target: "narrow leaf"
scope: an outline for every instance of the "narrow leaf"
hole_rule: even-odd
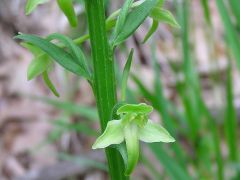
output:
[[[22,46],[26,48],[35,56],[28,67],[27,74],[27,78],[28,80],[32,80],[34,78],[38,76],[48,69],[51,64],[51,61],[48,55],[44,53],[41,49],[29,43],[21,43]]]
[[[49,88],[55,96],[59,97],[60,96],[55,87],[49,78],[47,71],[46,71],[44,72],[43,73],[43,78],[45,83]]]
[[[121,9],[119,16],[117,20],[113,35],[113,39],[114,38],[119,34],[122,29],[124,24],[129,10],[133,2],[133,0],[125,0],[125,2],[122,8]]]
[[[28,0],[25,8],[25,14],[28,15],[39,5],[44,3],[48,1],[46,0]]]
[[[49,58],[47,54],[42,54],[37,57],[33,59],[29,66],[28,65],[27,76],[28,80],[31,80],[38,76],[48,69],[51,64],[51,60]]]
[[[157,29],[159,24],[158,21],[157,21],[153,19],[151,27],[148,32],[144,38],[143,43],[145,43],[153,34]]]
[[[125,101],[126,99],[126,93],[127,83],[129,75],[130,70],[133,57],[134,50],[132,48],[131,50],[126,63],[123,71],[122,82],[121,92],[122,94],[122,101]]]
[[[137,7],[130,12],[127,17],[123,27],[121,31],[114,41],[114,45],[117,45],[123,42],[124,41],[135,32],[138,27],[140,26],[150,13],[151,11],[157,3],[157,0],[147,0]]]
[[[77,17],[74,10],[73,1],[71,0],[57,0],[58,4],[58,5],[63,12],[67,18],[69,22],[72,27],[76,27],[78,23]]]
[[[38,47],[31,44],[29,43],[23,42],[19,44],[22,44],[20,45],[27,49],[35,56],[39,56],[39,55],[44,53],[44,51],[43,51],[39,48]]]
[[[74,58],[69,53],[64,51],[59,47],[45,39],[39,37],[34,35],[21,34],[15,37],[15,38],[23,40],[37,46],[45,52],[58,63],[65,68],[70,71],[80,76],[82,76],[89,80],[91,80],[89,74],[86,74],[85,70],[76,63],[75,62]]]
[[[216,3],[220,14],[223,22],[226,33],[227,41],[228,39],[229,46],[236,60],[236,63],[239,69],[240,69],[240,53],[239,48],[240,50],[240,44],[239,37],[236,30],[235,30],[230,18],[229,14],[223,0],[216,0]]]
[[[212,24],[211,19],[210,12],[209,3],[208,5],[209,1],[207,0],[201,0],[201,3],[204,14],[204,16],[208,24],[211,25]]]
[[[58,40],[66,46],[69,50],[71,54],[74,58],[73,58],[78,65],[82,67],[85,71],[85,73],[90,75],[90,70],[89,72],[88,66],[86,62],[86,58],[84,54],[80,48],[68,37],[58,33],[55,33],[48,36],[47,39],[51,41],[52,40],[56,39]]]

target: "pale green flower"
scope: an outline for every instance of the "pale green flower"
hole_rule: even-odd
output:
[[[143,103],[139,104],[127,104],[122,106],[117,110],[117,114],[121,116],[121,120],[115,120],[109,121],[105,130],[101,136],[95,142],[92,147],[93,149],[104,148],[109,147],[107,146],[119,144],[125,141],[127,153],[127,166],[125,172],[126,176],[127,175],[131,174],[137,163],[139,155],[139,140],[145,142],[149,143],[158,142],[166,142],[164,143],[174,142],[175,140],[168,132],[167,130],[163,128],[160,124],[156,123],[149,119],[148,120],[148,115],[152,112],[153,108]]]

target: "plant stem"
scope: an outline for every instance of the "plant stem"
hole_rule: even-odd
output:
[[[107,38],[107,34],[105,24],[105,12],[103,0],[86,0],[85,3],[89,26],[90,39],[91,43],[93,61],[94,71],[94,92],[96,97],[96,101],[99,113],[100,120],[102,131],[106,128],[107,123],[111,120],[111,112],[113,108],[117,101],[116,90],[116,83],[114,70],[113,53],[112,49],[110,49]],[[116,180],[129,179],[124,176],[124,166],[122,158],[119,152],[112,148],[106,148],[106,154],[109,168],[109,172],[111,179]]]

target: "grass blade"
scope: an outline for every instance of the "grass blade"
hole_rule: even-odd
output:
[[[237,124],[236,113],[234,105],[234,100],[233,87],[231,66],[230,64],[227,70],[227,74],[226,91],[226,103],[225,122],[225,131],[228,144],[229,152],[229,157],[231,161],[237,161]]]
[[[240,53],[239,48],[240,50],[240,44],[239,37],[236,32],[231,21],[230,17],[228,13],[225,5],[223,1],[224,0],[216,0],[217,6],[223,22],[227,39],[228,42],[230,46],[230,48],[236,60],[236,64],[238,65],[239,71],[240,69]]]

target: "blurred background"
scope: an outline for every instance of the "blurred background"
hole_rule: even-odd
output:
[[[176,29],[162,23],[154,36],[145,44],[141,43],[151,24],[149,18],[128,41],[116,51],[116,69],[117,79],[121,78],[122,69],[131,47],[135,49],[134,58],[127,96],[128,102],[132,103],[145,102],[152,105],[155,109],[150,118],[164,125],[175,138],[177,143],[171,144],[142,144],[142,151],[139,164],[133,174],[132,179],[147,180],[174,179],[178,180],[195,179],[240,179],[239,142],[240,96],[240,4],[239,0],[166,0],[165,8],[173,13],[182,28]],[[94,97],[87,82],[62,69],[60,66],[56,65],[50,75],[60,94],[60,98],[56,98],[45,86],[41,77],[31,81],[27,81],[27,68],[33,57],[27,50],[20,46],[18,41],[12,38],[19,32],[34,34],[45,36],[54,32],[66,34],[74,39],[87,33],[87,22],[83,4],[81,0],[75,0],[80,25],[74,29],[70,28],[65,17],[60,11],[55,1],[51,1],[38,7],[30,16],[24,16],[24,6],[26,1],[18,0],[0,0],[0,7],[0,174],[0,180],[12,179],[17,180],[75,180],[79,179],[90,180],[107,180],[107,167],[103,150],[91,150],[91,146],[99,133],[98,117]],[[121,7],[123,0],[113,1],[108,0],[106,3],[107,15]],[[85,50],[89,53],[89,41],[83,44]]]

